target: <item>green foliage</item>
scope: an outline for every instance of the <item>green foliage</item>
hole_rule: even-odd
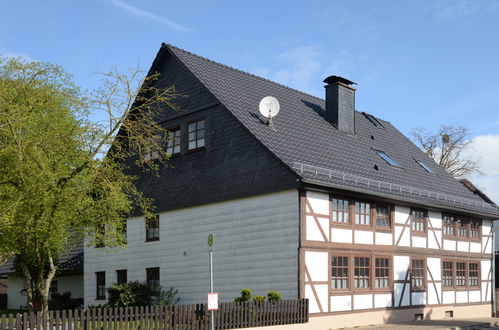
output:
[[[174,287],[171,287],[167,289],[161,289],[161,290],[158,297],[155,302],[155,304],[161,306],[177,304],[180,300],[180,299],[181,298],[177,297],[178,291],[179,290],[172,288]]]
[[[49,300],[49,310],[71,310],[79,308],[83,305],[83,298],[74,298],[76,299],[71,298],[72,293],[67,291],[61,294],[55,293],[51,295],[51,300]]]
[[[241,290],[241,296],[236,298],[235,301],[236,302],[243,302],[251,300],[252,295],[252,291],[250,289],[246,288],[245,288]]]
[[[167,305],[176,304],[181,300],[177,296],[178,290],[171,287],[165,290],[161,288],[157,297],[151,297],[149,288],[145,282],[134,281],[121,284],[115,284],[108,288],[107,287],[108,297],[108,307],[128,307],[141,306],[158,305],[162,306]]]
[[[152,304],[151,297],[149,293],[149,289],[146,283],[135,281],[122,284],[115,284],[108,288],[107,287],[108,297],[108,303],[109,307],[116,307],[139,306],[147,306]]]
[[[255,302],[261,302],[265,301],[265,296],[261,295],[255,295],[257,296],[253,296],[252,300]]]
[[[282,299],[282,296],[280,292],[276,291],[268,291],[267,293],[267,297],[268,301],[277,301]]]
[[[135,165],[155,169],[159,162],[168,158],[157,136],[167,136],[165,131],[153,120],[163,105],[173,107],[174,90],[170,88],[159,90],[153,86],[158,77],[132,84],[128,77],[115,71],[104,74],[104,85],[93,94],[85,96],[62,68],[51,64],[23,61],[19,59],[0,58],[0,261],[16,256],[19,272],[27,282],[28,307],[38,296],[47,310],[50,283],[57,270],[57,258],[71,245],[88,237],[91,245],[101,240],[108,247],[119,246],[124,242],[123,231],[125,218],[138,206],[146,216],[152,213],[152,201],[144,198],[134,184],[135,177],[127,174],[127,159],[136,160]],[[140,162],[146,153],[159,153],[160,159],[154,162]],[[92,122],[98,111],[104,111],[104,123]],[[138,96],[138,86],[142,86],[141,95],[148,95],[148,100]],[[131,79],[137,78],[137,71],[132,73]]]

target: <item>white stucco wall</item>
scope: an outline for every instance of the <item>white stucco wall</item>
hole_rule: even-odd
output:
[[[26,306],[27,303],[26,296],[20,294],[25,287],[23,279],[14,275],[9,275],[8,280],[8,300],[7,304],[9,309],[18,309],[22,306]],[[58,284],[58,288],[57,292],[62,294],[67,291],[72,292],[71,298],[83,298],[83,275],[69,275],[65,276],[55,277],[54,280],[56,280]]]
[[[209,290],[209,263],[207,237],[211,232],[215,237],[214,262],[214,286],[222,301],[232,301],[240,292],[241,288],[251,288],[255,294],[264,294],[270,290],[280,291],[284,298],[298,298],[298,263],[299,199],[297,190],[283,192],[217,203],[196,207],[160,213],[160,240],[156,242],[145,242],[145,226],[143,217],[132,218],[128,220],[127,249],[97,249],[85,246],[84,284],[86,305],[104,303],[95,299],[96,293],[95,272],[106,271],[106,287],[116,282],[116,270],[128,269],[128,281],[146,281],[146,268],[160,267],[160,282],[163,287],[174,287],[179,290],[181,303],[197,303],[206,301],[206,294]]]

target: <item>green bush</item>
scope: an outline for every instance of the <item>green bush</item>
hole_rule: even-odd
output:
[[[277,301],[282,299],[282,296],[280,292],[276,291],[268,291],[267,294],[267,299],[270,301]]]
[[[132,307],[136,306],[165,305],[175,304],[179,302],[180,298],[176,297],[179,291],[172,287],[167,290],[160,288],[158,296],[153,298],[150,294],[150,290],[145,282],[134,281],[122,284],[115,284],[107,289],[108,295],[108,303],[109,307]]]
[[[236,302],[243,302],[251,300],[252,295],[252,291],[250,289],[246,288],[245,288],[241,290],[241,296],[236,298],[235,301]]]
[[[175,296],[178,294],[178,290],[173,288],[174,287],[171,287],[167,290],[161,289],[158,299],[156,300],[156,304],[160,306],[162,306],[176,304],[180,301],[180,298]]]
[[[253,297],[253,301],[256,302],[261,302],[265,301],[265,296],[261,295],[257,295]]]

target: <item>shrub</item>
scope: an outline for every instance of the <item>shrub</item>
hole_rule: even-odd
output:
[[[277,301],[282,299],[281,293],[277,291],[268,291],[267,294],[267,299],[270,301]]]
[[[142,283],[137,281],[120,284],[115,284],[107,289],[108,295],[108,303],[109,307],[117,307],[140,306],[147,306],[152,304],[152,300],[149,293],[149,289],[146,283]]]
[[[256,302],[261,302],[265,301],[265,296],[261,295],[257,295],[253,297],[253,301]]]
[[[162,306],[176,304],[180,301],[180,298],[175,296],[178,294],[178,290],[173,288],[174,287],[171,287],[167,290],[161,289],[160,294],[156,302],[157,305]]]
[[[51,296],[51,300],[48,301],[50,311],[51,310],[70,310],[80,308],[83,304],[83,298],[74,298],[76,299],[71,298],[71,292],[65,292],[61,294],[57,293],[53,293]]]
[[[241,290],[241,296],[236,298],[235,301],[236,302],[243,302],[248,301],[251,299],[252,295],[252,291],[249,289],[247,288],[245,288]]]

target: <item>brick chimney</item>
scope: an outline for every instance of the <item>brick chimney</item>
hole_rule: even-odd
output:
[[[324,80],[326,93],[325,101],[326,107],[326,112],[325,119],[336,127],[340,131],[349,134],[355,134],[355,91],[356,89],[350,86],[356,83],[339,76],[330,76]]]

